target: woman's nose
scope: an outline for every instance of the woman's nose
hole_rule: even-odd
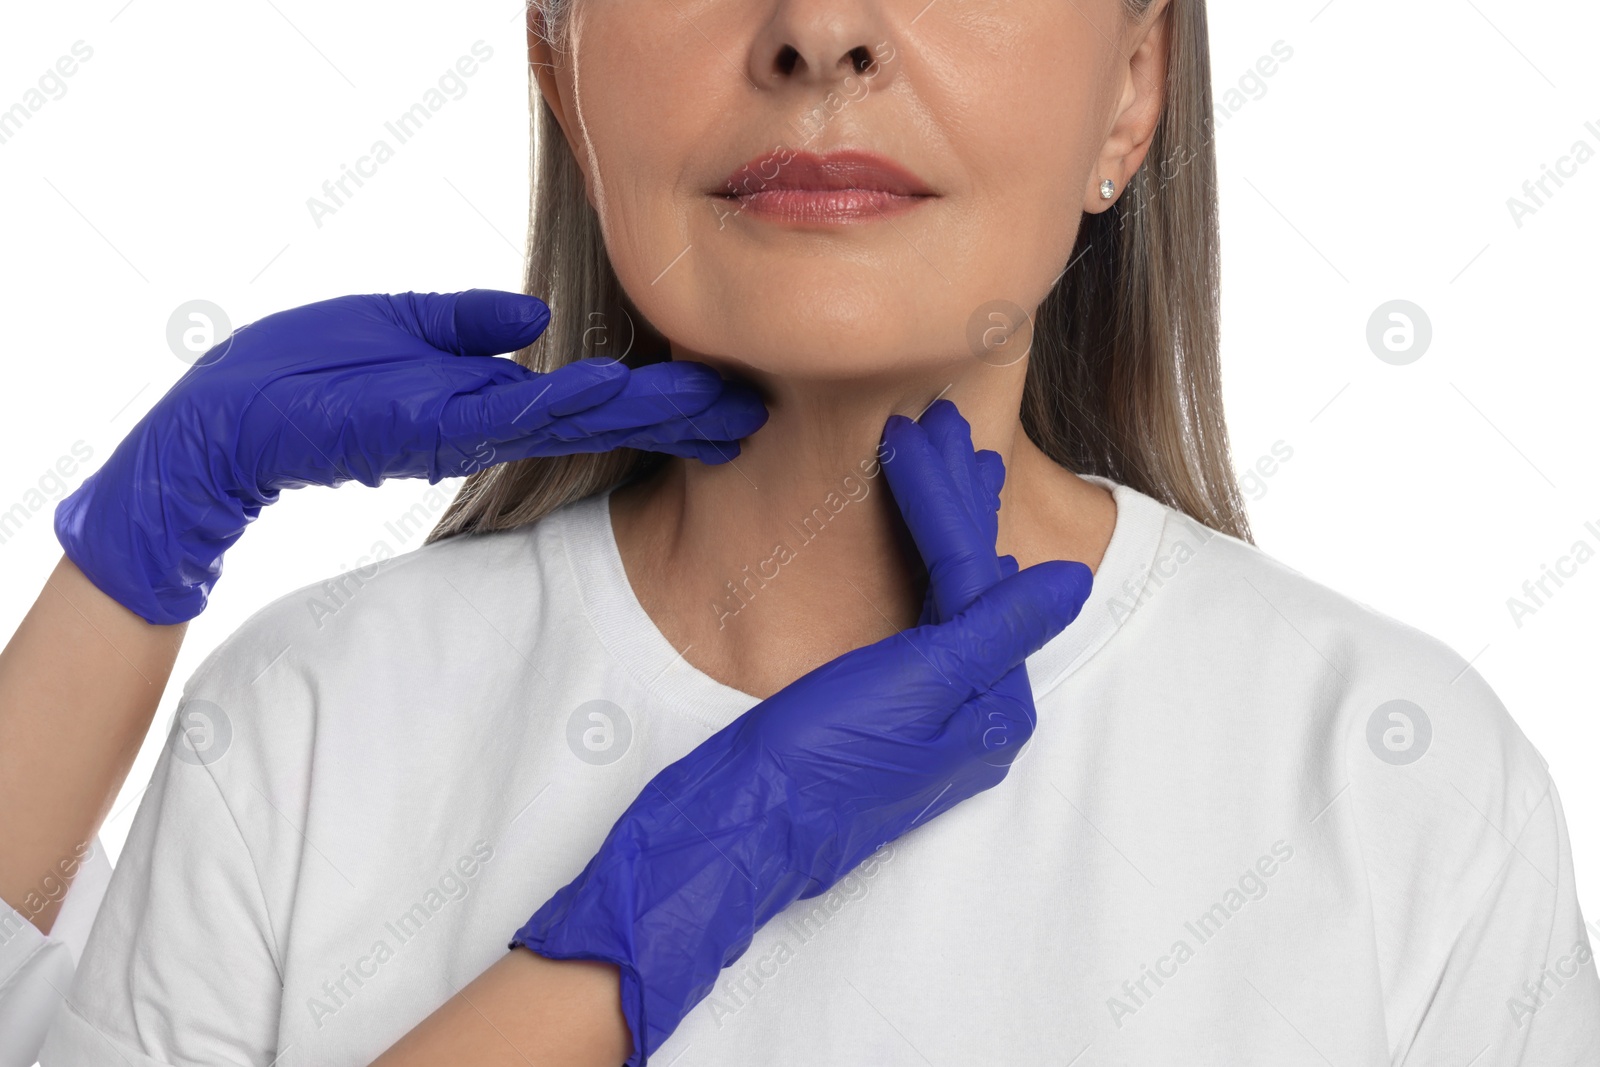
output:
[[[877,0],[779,0],[771,18],[752,45],[750,77],[759,88],[776,89],[793,84],[824,90],[854,77],[871,80],[875,89],[888,80],[894,52],[890,27]]]

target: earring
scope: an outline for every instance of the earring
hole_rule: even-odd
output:
[[[1114,197],[1116,188],[1115,183],[1110,179],[1106,179],[1101,182],[1099,189],[1102,199],[1110,200]]]

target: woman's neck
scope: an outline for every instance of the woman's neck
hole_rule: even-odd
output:
[[[999,551],[1016,556],[1023,567],[1048,559],[1078,559],[1097,569],[1116,517],[1109,492],[1068,472],[1044,456],[1021,431],[1019,416],[1022,370],[984,368],[985,380],[898,382],[768,383],[770,422],[745,443],[740,458],[718,467],[674,459],[654,478],[617,490],[612,499],[612,519],[628,579],[646,612],[689,663],[725,684],[764,698],[821,663],[916,623],[921,607],[915,560],[877,456],[883,425],[893,412],[915,417],[940,395],[953,400],[972,425],[975,446],[1000,452],[1008,470],[1000,517]]]

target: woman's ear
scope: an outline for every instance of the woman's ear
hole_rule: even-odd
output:
[[[539,4],[529,4],[527,10],[527,32],[529,64],[544,100],[554,115],[571,152],[584,175],[586,191],[590,204],[594,205],[587,149],[574,138],[570,103],[564,92],[564,85],[555,61],[555,54],[548,37],[543,12]]]
[[[1170,0],[1158,0],[1118,43],[1119,50],[1128,58],[1122,70],[1123,86],[1113,123],[1085,191],[1084,212],[1095,214],[1108,210],[1116,202],[1143,162],[1151,146],[1164,109],[1166,97],[1171,11]],[[1101,195],[1101,183],[1108,178],[1115,183],[1115,191],[1109,200]]]

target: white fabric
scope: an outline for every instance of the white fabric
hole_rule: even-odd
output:
[[[1030,661],[1041,725],[1007,781],[893,843],[826,896],[798,903],[770,924],[651,1062],[689,1065],[1299,1064],[1593,1065],[1600,1062],[1600,986],[1576,899],[1562,808],[1543,763],[1482,679],[1444,644],[1329,590],[1258,551],[1119,485],[1115,533],[1082,617]],[[691,668],[650,622],[626,583],[602,496],[520,530],[448,540],[273,602],[242,626],[189,679],[186,704],[223,720],[205,765],[163,755],[135,822],[69,998],[45,1049],[44,1065],[364,1065],[505,952],[509,935],[589,858],[614,819],[653,774],[755,702]],[[1432,726],[1425,748],[1418,714],[1368,723],[1391,700],[1413,701]]]
[[[25,914],[0,900],[0,1067],[29,1067],[35,1063],[48,1030],[72,982],[75,964],[80,956],[111,875],[111,865],[98,838],[89,851],[66,861],[73,876],[48,937],[39,931]],[[23,904],[36,914],[53,887],[40,885]]]

